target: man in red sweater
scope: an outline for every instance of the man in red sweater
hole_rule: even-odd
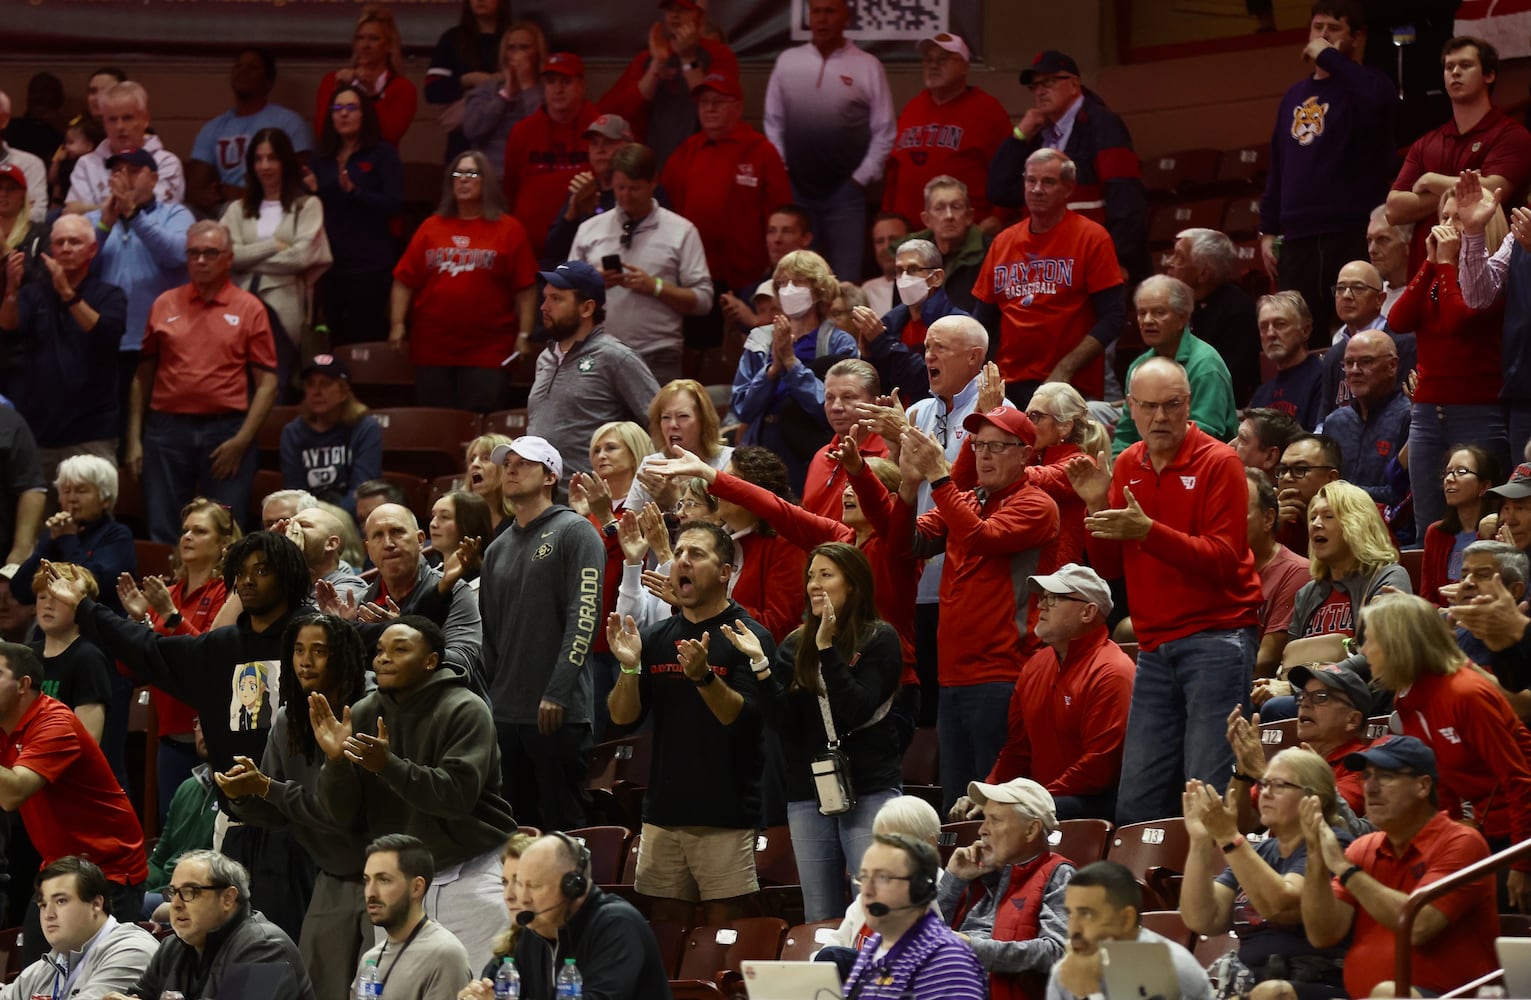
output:
[[[851,478],[837,457],[842,453],[844,438],[857,423],[857,403],[873,404],[882,391],[878,372],[869,362],[856,358],[847,358],[835,363],[826,373],[824,379],[824,413],[835,437],[815,454],[809,464],[802,496],[802,507],[822,517],[838,519],[843,515],[843,494]],[[862,458],[888,458],[888,445],[879,435],[867,431],[859,438],[857,451]]]
[[[996,785],[1018,777],[1029,777],[1043,785],[1054,798],[1058,819],[1115,817],[1117,779],[1120,772],[1135,667],[1130,659],[1110,637],[1106,622],[1113,605],[1108,585],[1092,569],[1070,562],[1051,575],[1029,577],[1027,590],[1039,596],[1040,610],[1034,632],[1048,646],[1031,657],[1023,667],[1010,701],[1008,740],[985,781]],[[953,821],[979,818],[982,807],[964,795],[951,810]]]
[[[565,201],[571,179],[588,165],[588,140],[584,134],[599,112],[586,98],[585,70],[580,56],[559,51],[547,57],[542,70],[544,105],[513,128],[505,146],[503,186],[506,204],[526,230],[535,256],[540,257],[550,228]]]
[[[1131,612],[1140,647],[1123,758],[1117,813],[1118,825],[1178,815],[1184,781],[1195,778],[1224,790],[1235,758],[1226,740],[1226,717],[1231,706],[1247,707],[1257,646],[1258,613],[1264,599],[1246,533],[1247,486],[1241,462],[1232,448],[1206,435],[1188,419],[1192,393],[1184,370],[1173,359],[1153,358],[1136,367],[1127,394],[1140,440],[1122,452],[1111,475],[1086,456],[1075,456],[1068,468],[1069,478],[1086,506],[1087,549],[1092,564],[1104,578],[1123,577],[1134,600]]]
[[[1028,480],[1027,471],[1036,437],[1034,425],[1019,409],[999,407],[984,413],[971,413],[963,422],[966,446],[974,450],[978,489],[965,492],[954,485],[943,445],[933,437],[911,426],[902,432],[900,443],[901,488],[892,513],[892,532],[913,533],[915,555],[925,557],[945,550],[939,594],[938,650],[939,709],[937,720],[941,782],[948,811],[968,783],[989,772],[1006,740],[1008,702],[1021,663],[1030,600],[1020,583],[1035,572],[1055,569],[1059,519],[1056,501]],[[934,507],[914,521],[920,484],[929,482]]]

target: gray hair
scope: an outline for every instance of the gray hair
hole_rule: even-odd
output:
[[[896,255],[907,253],[915,253],[921,266],[927,268],[942,268],[944,264],[943,258],[940,252],[933,242],[925,239],[908,239],[898,245],[896,249]]]
[[[1385,203],[1374,208],[1370,215],[1370,222],[1376,222],[1380,221],[1392,227],[1399,235],[1404,243],[1411,242],[1415,228],[1415,223],[1393,224],[1388,222]]]
[[[1189,228],[1178,233],[1176,239],[1189,241],[1188,250],[1193,266],[1206,268],[1218,284],[1228,281],[1234,274],[1238,264],[1236,247],[1230,237],[1217,230],[1205,228]]]
[[[317,507],[319,503],[318,499],[307,490],[299,489],[282,489],[269,494],[262,499],[261,508],[272,502],[294,501],[296,511]]]
[[[206,234],[215,233],[220,236],[225,251],[232,250],[233,242],[230,229],[220,222],[208,219],[195,222],[188,228],[186,238],[188,245],[192,239]]]
[[[1140,283],[1134,294],[1134,303],[1146,293],[1162,291],[1166,293],[1170,307],[1178,314],[1188,319],[1194,311],[1194,293],[1188,284],[1167,275],[1160,274],[1151,276]]]
[[[1060,177],[1062,181],[1071,185],[1076,184],[1077,170],[1073,160],[1060,151],[1047,147],[1041,147],[1027,157],[1025,163],[1026,167],[1038,164],[1060,162]]]
[[[970,199],[968,186],[960,180],[950,175],[942,174],[932,178],[925,184],[922,192],[924,205],[928,209],[931,197],[933,192],[940,189],[954,189],[959,191],[965,201]]]
[[[874,398],[881,393],[880,378],[876,369],[871,363],[859,358],[846,358],[837,362],[826,371],[825,379],[832,376],[857,378],[868,395]]]
[[[249,901],[249,875],[247,869],[240,863],[219,852],[206,849],[198,849],[185,852],[176,858],[176,865],[185,862],[201,863],[207,866],[209,880],[212,884],[235,888],[238,892],[238,900],[242,903]]]
[[[139,82],[128,80],[123,80],[112,86],[101,99],[104,102],[133,101],[137,108],[147,116],[149,110],[148,95],[147,91]]]
[[[1479,540],[1471,543],[1464,551],[1464,555],[1484,554],[1492,556],[1495,560],[1501,581],[1508,587],[1516,583],[1526,583],[1531,577],[1531,560],[1524,551],[1510,544],[1493,540]]]
[[[934,843],[941,832],[941,819],[932,806],[921,797],[910,795],[901,795],[885,803],[877,812],[873,821],[873,832],[905,834],[925,842]]]
[[[839,284],[839,297],[844,299],[848,308],[868,305],[868,300],[864,290],[857,283],[841,280]]]
[[[1312,315],[1309,307],[1301,293],[1295,290],[1284,290],[1261,296],[1257,301],[1257,313],[1269,305],[1288,311],[1296,317],[1300,326],[1310,331],[1312,327]]]
[[[113,509],[119,494],[119,477],[117,468],[112,462],[94,455],[74,455],[60,462],[56,473],[55,488],[60,488],[66,483],[81,483],[92,486],[98,491],[105,507],[109,512]]]

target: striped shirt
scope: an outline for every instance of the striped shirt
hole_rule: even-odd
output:
[[[845,985],[845,995],[870,1000],[986,1000],[988,975],[966,943],[933,913],[927,912],[881,956],[882,934],[873,934],[864,941]]]

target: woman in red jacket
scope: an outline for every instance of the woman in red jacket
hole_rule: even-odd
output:
[[[331,98],[340,84],[354,85],[375,102],[382,138],[396,147],[412,123],[418,104],[417,87],[403,75],[401,37],[391,10],[386,5],[372,4],[362,8],[353,37],[353,54],[350,64],[324,75],[319,86],[315,120],[317,133],[322,132],[330,110]]]
[[[1478,539],[1478,524],[1482,517],[1497,510],[1497,497],[1487,491],[1500,484],[1500,468],[1498,462],[1488,451],[1476,445],[1457,444],[1451,450],[1441,476],[1445,506],[1442,518],[1429,526],[1424,537],[1420,596],[1438,606],[1445,606],[1440,590],[1443,585],[1459,582],[1463,555],[1467,546]]]
[[[1483,312],[1471,309],[1464,301],[1458,281],[1457,266],[1460,232],[1454,188],[1440,199],[1440,220],[1426,240],[1427,260],[1387,315],[1392,331],[1416,333],[1418,383],[1413,393],[1409,440],[1409,468],[1418,537],[1424,537],[1429,525],[1441,518],[1445,504],[1439,472],[1452,442],[1480,445],[1499,460],[1502,468],[1510,467],[1504,410],[1497,398],[1502,385],[1500,343],[1504,318],[1503,298]],[[1502,211],[1497,212],[1484,231],[1487,240],[1502,240],[1508,230]]]
[[[142,590],[130,574],[122,573],[116,584],[127,617],[145,621],[161,635],[199,635],[209,629],[228,597],[222,570],[223,552],[243,534],[228,508],[199,496],[181,510],[182,533],[177,547],[175,576],[169,587],[160,577],[144,577]],[[157,780],[161,821],[166,815],[174,793],[200,759],[196,752],[194,730],[196,711],[154,687],[150,690],[158,725]]]
[[[1378,596],[1360,612],[1366,635],[1361,649],[1369,663],[1374,683],[1395,694],[1394,729],[1432,746],[1438,762],[1440,809],[1480,830],[1494,852],[1531,838],[1531,733],[1515,714],[1498,683],[1466,658],[1438,610],[1420,597],[1397,593]],[[1531,863],[1517,861],[1507,884],[1510,905],[1520,910],[1531,909]]]
[[[1074,387],[1065,382],[1046,382],[1033,395],[1026,414],[1036,428],[1036,442],[1030,480],[1055,500],[1059,508],[1060,526],[1057,565],[1082,562],[1085,543],[1084,517],[1086,508],[1069,481],[1065,467],[1073,456],[1082,453],[1093,457],[1109,453],[1111,442],[1105,428],[1089,416],[1086,401]]]

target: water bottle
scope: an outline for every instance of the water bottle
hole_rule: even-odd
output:
[[[518,973],[510,956],[506,955],[496,973],[494,981],[494,994],[495,1000],[520,1000],[520,982]]]
[[[557,978],[556,997],[560,1000],[579,1000],[582,996],[583,979],[573,958],[566,958]]]
[[[382,984],[378,971],[376,959],[368,958],[358,978],[355,993],[355,1000],[376,1000],[382,996]]]

